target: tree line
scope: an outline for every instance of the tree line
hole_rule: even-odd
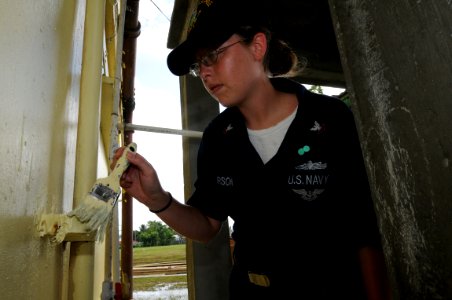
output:
[[[134,242],[134,247],[164,246],[169,245],[185,243],[185,238],[180,235],[171,228],[161,222],[157,221],[149,221],[146,225],[144,224],[140,226],[139,230],[133,230]]]

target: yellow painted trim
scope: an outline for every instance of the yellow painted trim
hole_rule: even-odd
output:
[[[78,124],[74,200],[74,208],[81,204],[97,176],[98,145],[99,131],[100,101],[103,49],[105,0],[86,1],[86,9],[83,54],[80,94],[80,108]],[[71,242],[71,247],[69,273],[69,299],[93,299],[94,273],[94,243],[88,242]]]

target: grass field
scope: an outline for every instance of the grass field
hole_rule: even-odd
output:
[[[186,249],[185,244],[181,244],[177,245],[133,248],[133,263],[134,267],[139,265],[156,263],[179,262],[186,262]],[[136,291],[152,291],[157,289],[160,287],[169,285],[171,289],[187,288],[187,279],[186,275],[175,275],[173,276],[154,276],[133,278],[133,289]]]
[[[179,244],[177,245],[163,246],[147,247],[133,248],[133,265],[147,264],[151,263],[164,262],[185,261],[186,259],[185,244]]]

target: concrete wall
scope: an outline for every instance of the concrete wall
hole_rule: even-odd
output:
[[[82,66],[86,2],[73,0],[54,1],[2,0],[0,4],[0,122],[2,142],[0,146],[2,173],[0,177],[0,263],[0,298],[5,300],[16,299],[70,299],[70,286],[77,288],[78,283],[68,281],[80,279],[70,274],[70,245],[65,243],[59,244],[38,235],[37,223],[42,214],[60,214],[70,211],[73,207],[75,183],[76,158]],[[99,299],[103,277],[101,272],[101,276],[90,274],[86,278],[95,278],[100,283],[93,289]],[[99,153],[101,165],[98,169],[98,176],[106,174],[106,162],[102,159],[103,153]],[[96,246],[92,254],[99,256],[102,267],[104,251]]]
[[[206,244],[190,241],[187,242],[187,255],[189,294],[189,299],[206,300],[227,300],[229,296],[228,288],[229,276],[232,265],[231,251],[229,245],[229,229],[228,222],[225,221],[222,228],[215,238]],[[203,131],[208,124],[219,112],[219,104],[206,91],[199,79],[189,76],[185,76],[180,78],[183,121],[184,128],[194,130]],[[192,187],[197,176],[197,169],[196,162],[200,139],[185,138],[183,142],[184,162],[184,178],[186,199],[193,193]]]
[[[452,1],[375,1],[329,0],[344,69],[358,124],[378,215],[394,293],[394,299],[452,299],[452,170],[451,166],[452,134]]]

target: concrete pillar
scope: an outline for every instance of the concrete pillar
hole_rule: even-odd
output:
[[[231,265],[231,256],[229,244],[229,231],[227,222],[225,222],[219,234],[211,241],[207,244],[198,243],[198,242],[187,241],[187,266],[189,293],[189,300],[209,300],[213,299],[220,300],[228,300],[228,290],[229,276]],[[205,90],[200,80],[190,76],[185,76],[180,78],[181,91],[183,128],[193,130],[203,131],[207,125],[219,112],[219,107],[218,102],[211,98]],[[192,188],[196,177],[197,167],[196,169],[197,155],[200,139],[184,137],[183,143],[184,151],[184,168],[185,194],[188,198],[193,192]]]
[[[379,219],[395,299],[452,299],[452,170],[451,166],[452,142],[452,2],[448,1],[329,0],[335,30],[348,89],[350,93],[373,191],[375,205]]]

